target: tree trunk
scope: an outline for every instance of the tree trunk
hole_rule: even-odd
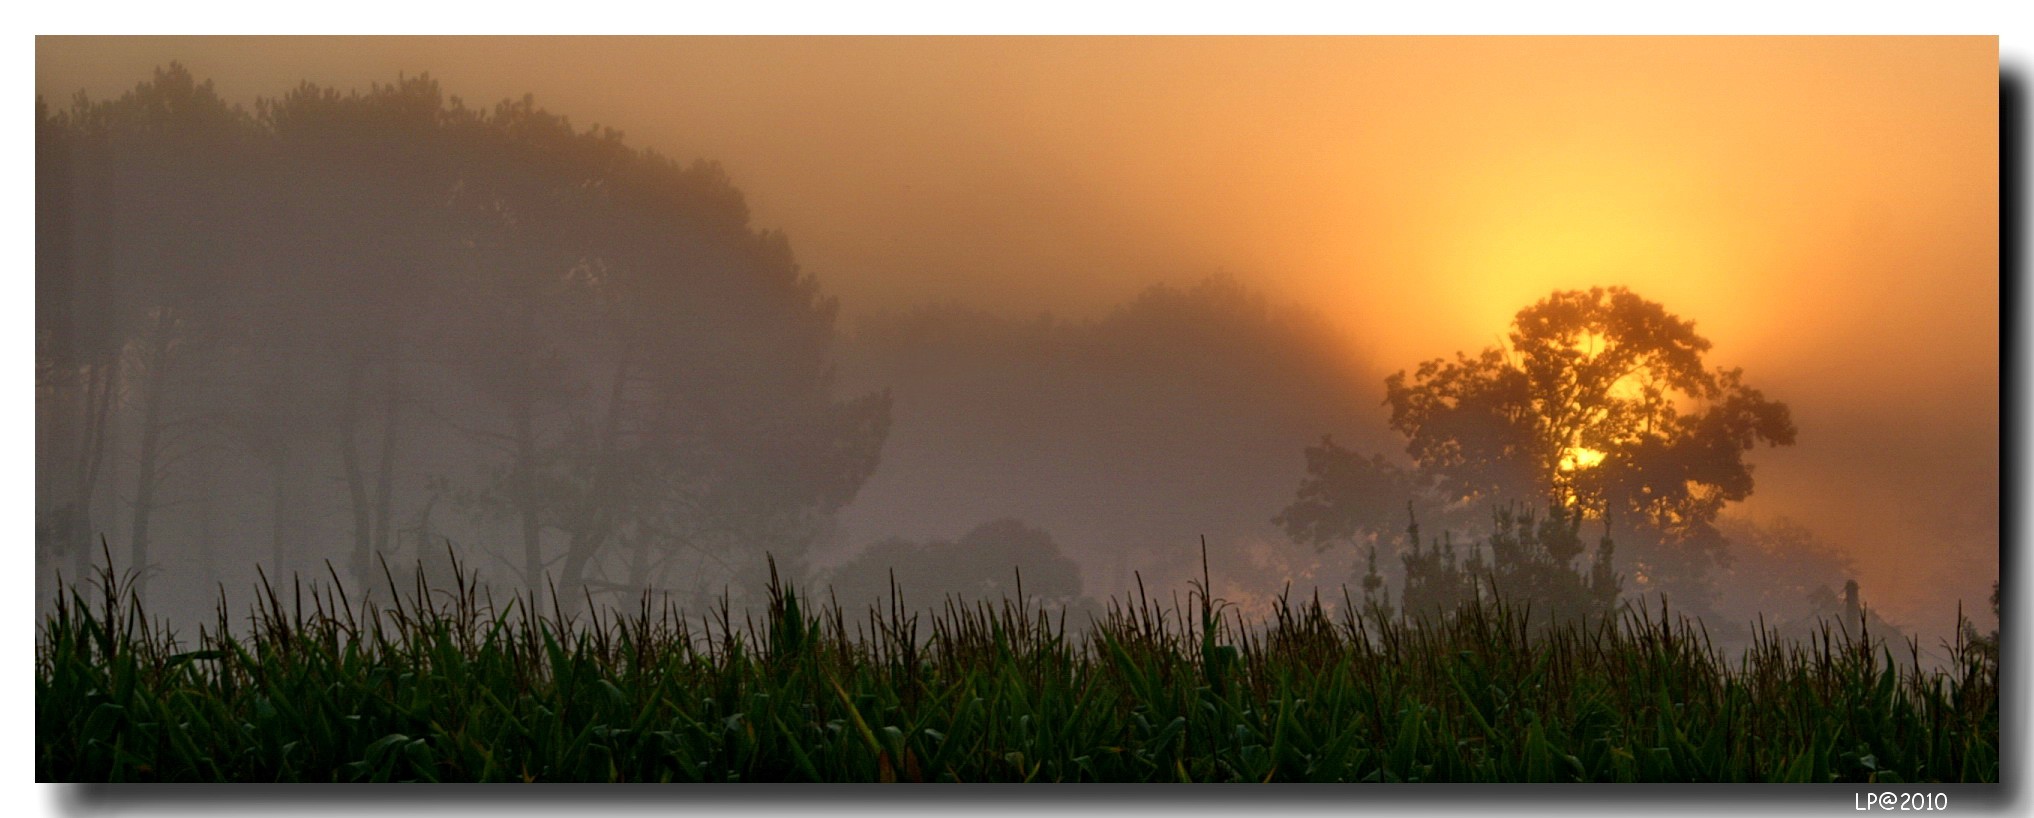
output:
[[[207,585],[218,583],[215,550],[217,491],[219,484],[216,457],[209,454],[203,459],[198,498],[198,531],[197,546],[199,554],[199,574]]]
[[[87,374],[87,387],[83,409],[86,420],[80,434],[82,444],[75,474],[72,498],[66,508],[65,519],[73,564],[73,581],[83,581],[89,574],[97,550],[92,508],[101,467],[109,441],[108,428],[113,395],[119,374],[115,361],[101,361],[91,365]]]
[[[651,582],[649,550],[647,537],[630,537],[624,535],[617,537],[618,545],[630,554],[631,563],[628,583],[632,591],[638,594],[649,589]]]
[[[372,584],[375,556],[388,553],[393,531],[393,489],[399,405],[400,401],[398,364],[394,355],[394,343],[389,343],[383,373],[381,410],[382,428],[373,485],[369,486],[362,455],[358,431],[363,422],[361,410],[367,361],[359,354],[352,360],[345,382],[339,422],[341,456],[352,510],[355,538],[350,563],[352,575],[366,587]]]
[[[400,403],[400,381],[399,362],[392,342],[391,350],[386,362],[383,401],[384,422],[374,504],[376,520],[373,548],[377,554],[386,554],[391,545],[393,526],[393,495],[394,465],[396,457]]]
[[[561,581],[575,602],[583,596],[582,592],[589,579],[586,572],[608,540],[618,517],[612,510],[616,451],[633,346],[624,345],[613,373],[592,483],[589,493],[582,504],[582,510],[563,565]]]
[[[565,597],[559,602],[576,605],[582,600],[586,581],[584,575],[595,549],[586,537],[575,537],[565,556],[561,572],[564,584],[561,593]]]
[[[526,585],[533,595],[540,595],[545,585],[541,544],[541,533],[535,471],[537,458],[532,414],[534,410],[527,400],[520,400],[512,408],[514,430],[517,453],[514,490],[520,513],[521,531],[524,549],[524,573]]]
[[[134,585],[137,592],[145,592],[149,571],[149,526],[158,485],[158,462],[160,458],[161,414],[167,396],[171,341],[175,319],[169,307],[158,308],[150,346],[144,395],[143,424],[138,459],[131,531],[130,552],[131,569],[136,573]]]
[[[374,527],[367,486],[361,466],[357,435],[362,370],[366,364],[360,354],[355,354],[348,367],[340,403],[338,420],[342,466],[351,504],[354,533],[354,544],[349,563],[349,574],[364,584],[368,577],[370,553],[373,545]]]

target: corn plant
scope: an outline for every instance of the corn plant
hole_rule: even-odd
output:
[[[1998,781],[1998,663],[1959,638],[1948,668],[1923,668],[1915,645],[1902,662],[1867,633],[1829,625],[1807,644],[1766,636],[1740,656],[1725,657],[1697,624],[1660,607],[1581,624],[1546,625],[1503,603],[1476,603],[1439,618],[1398,619],[1350,601],[1280,599],[1264,622],[1243,623],[1209,593],[1205,573],[1183,603],[1161,604],[1139,590],[1085,623],[1017,601],[956,601],[923,616],[893,604],[852,616],[773,577],[762,623],[737,616],[726,601],[697,619],[646,597],[632,609],[540,610],[529,595],[499,602],[455,565],[452,588],[432,588],[423,574],[387,604],[351,599],[340,582],[261,587],[260,600],[236,623],[225,607],[189,641],[152,622],[124,578],[102,569],[91,584],[69,587],[40,624],[36,655],[37,778],[47,781],[844,781],[1845,782]]]

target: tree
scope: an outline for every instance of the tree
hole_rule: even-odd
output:
[[[82,563],[106,530],[122,523],[133,567],[162,566],[183,588],[210,588],[173,557],[195,540],[250,541],[255,523],[271,519],[272,578],[337,556],[335,569],[368,580],[406,531],[519,550],[496,563],[575,602],[581,590],[638,589],[679,576],[713,591],[763,569],[763,551],[796,558],[872,473],[888,429],[888,394],[837,395],[832,364],[836,305],[796,263],[784,235],[753,227],[740,192],[713,163],[683,165],[626,144],[612,129],[577,129],[525,99],[469,110],[424,76],[345,95],[308,84],[242,112],[175,65],[118,100],[37,107],[37,279],[38,545]],[[439,498],[516,521],[521,538],[500,537],[483,517],[431,520]],[[443,553],[436,539],[415,556]]]
[[[1537,494],[1580,506],[1590,513],[1633,510],[1662,527],[1708,525],[1724,502],[1750,496],[1752,471],[1741,455],[1757,442],[1790,445],[1796,436],[1787,408],[1743,384],[1740,370],[1705,370],[1701,356],[1712,346],[1693,326],[1621,287],[1556,293],[1516,315],[1508,351],[1491,347],[1475,358],[1437,359],[1422,364],[1409,382],[1403,370],[1386,380],[1392,428],[1407,437],[1407,451],[1421,468],[1435,475],[1449,502]]]
[[[943,595],[952,595],[966,601],[996,601],[1006,598],[1015,599],[1019,576],[1028,601],[1067,605],[1078,601],[1082,593],[1081,571],[1047,532],[1008,518],[980,524],[956,541],[916,542],[895,538],[873,544],[852,559],[829,572],[826,579],[835,597],[848,609],[888,599],[893,576],[898,590],[910,595],[904,602],[913,606],[938,605]]]
[[[1273,519],[1294,541],[1313,545],[1322,551],[1343,542],[1375,546],[1379,537],[1389,534],[1391,516],[1409,508],[1413,516],[1434,516],[1430,490],[1419,474],[1400,468],[1378,455],[1365,456],[1336,444],[1331,436],[1324,436],[1320,444],[1306,448],[1307,475],[1295,500]]]
[[[259,346],[270,364],[305,358],[290,342],[327,350],[329,420],[337,441],[352,520],[353,547],[347,563],[352,576],[367,583],[379,578],[374,556],[389,554],[394,546],[395,493],[407,411],[414,404],[412,371],[422,350],[435,346],[437,321],[418,321],[428,304],[454,300],[430,271],[442,257],[433,247],[451,242],[451,207],[443,206],[459,166],[445,160],[445,133],[462,112],[445,110],[438,84],[421,75],[347,94],[308,83],[257,106],[261,123],[273,137],[275,160],[265,168],[275,228],[264,233],[288,238],[270,243],[271,275],[242,289],[273,297],[260,311],[272,315],[315,304],[320,317],[249,327],[249,341]],[[304,339],[303,328],[316,328],[323,337]],[[278,462],[288,462],[284,449],[269,453]],[[265,382],[282,388],[288,381],[272,376]]]
[[[586,589],[635,593],[676,574],[708,593],[729,583],[760,590],[763,550],[795,561],[874,470],[888,428],[889,399],[882,391],[837,400],[831,358],[836,305],[798,265],[783,234],[753,229],[740,193],[716,164],[684,165],[625,146],[613,130],[579,130],[525,98],[476,118],[456,118],[462,134],[449,151],[464,169],[449,200],[464,240],[453,265],[472,306],[447,340],[489,411],[474,413],[472,427],[507,456],[472,499],[516,517],[521,533],[521,573],[533,589],[545,586],[548,572],[569,602]]]
[[[1205,535],[1215,564],[1216,594],[1232,601],[1269,598],[1287,578],[1303,589],[1321,558],[1283,542],[1263,518],[1291,496],[1287,443],[1332,431],[1343,446],[1387,438],[1383,416],[1350,417],[1348,407],[1377,401],[1367,393],[1382,375],[1352,352],[1357,347],[1316,312],[1269,298],[1227,275],[1152,286],[1097,318],[1003,316],[965,306],[930,306],[861,320],[844,346],[842,372],[849,383],[888,386],[896,397],[900,421],[884,452],[885,473],[850,511],[852,531],[922,537],[965,530],[984,519],[1015,515],[1087,549],[1079,554],[1092,592],[1132,592],[1138,575],[1151,587],[1182,585],[1201,574],[1193,545]],[[1321,580],[1330,587],[1347,573],[1337,564]]]
[[[51,446],[39,460],[44,480],[72,472],[68,498],[47,504],[51,534],[60,531],[75,559],[87,552],[102,523],[94,514],[96,490],[105,471],[125,464],[108,457],[125,419],[134,434],[126,551],[140,589],[154,570],[157,515],[167,504],[168,475],[203,445],[194,391],[199,350],[216,344],[219,295],[230,288],[229,272],[248,263],[244,243],[213,240],[244,231],[249,211],[238,191],[250,183],[242,157],[257,149],[252,119],[174,63],[115,100],[93,102],[80,95],[67,111],[38,117],[39,150],[38,227],[51,245],[38,254],[38,402],[48,401]],[[80,415],[63,416],[80,403]]]
[[[1471,522],[1469,515],[1514,501],[1573,509],[1583,518],[1609,518],[1620,542],[1629,542],[1640,588],[1675,586],[1700,593],[1702,577],[1723,549],[1714,521],[1726,503],[1748,498],[1754,485],[1744,453],[1762,442],[1773,446],[1793,444],[1796,434],[1787,407],[1743,383],[1741,369],[1706,369],[1703,357],[1712,345],[1687,321],[1621,287],[1556,292],[1516,314],[1507,347],[1428,361],[1386,379],[1391,428],[1405,437],[1409,469],[1324,444],[1308,451],[1309,471],[1298,498],[1278,519],[1292,536],[1319,542],[1389,529],[1376,512],[1386,506],[1361,491],[1413,487],[1415,501],[1437,511],[1444,526]]]
[[[1494,510],[1491,534],[1459,555],[1452,537],[1445,531],[1438,546],[1423,545],[1416,520],[1407,530],[1410,546],[1402,556],[1405,569],[1400,611],[1408,616],[1447,617],[1468,603],[1503,601],[1539,624],[1585,623],[1615,612],[1621,581],[1612,568],[1615,546],[1606,535],[1584,565],[1576,561],[1586,553],[1581,533],[1582,514],[1554,502],[1542,514],[1513,505]],[[1376,575],[1374,561],[1366,581],[1366,598],[1372,598]]]
[[[1812,630],[1817,590],[1841,586],[1841,579],[1857,575],[1851,556],[1819,538],[1799,523],[1783,517],[1758,522],[1731,514],[1718,518],[1717,527],[1730,543],[1727,563],[1716,572],[1718,589],[1717,608],[1730,611],[1758,612],[1768,625],[1786,629]],[[1753,621],[1742,619],[1707,622],[1719,641],[1750,638]]]

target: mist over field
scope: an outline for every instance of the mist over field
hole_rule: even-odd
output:
[[[899,590],[910,604],[1016,595],[1084,615],[1139,589],[1170,599],[1208,571],[1214,595],[1258,616],[1279,596],[1444,606],[1481,571],[1578,613],[1666,599],[1735,644],[1758,617],[1790,635],[1868,609],[1874,628],[1938,645],[1961,607],[1989,631],[2000,544],[1997,50],[1994,38],[1524,39],[266,39],[37,39],[37,587],[46,601],[102,560],[138,574],[149,609],[180,623],[209,622],[220,593],[244,607],[258,582],[342,581],[352,594],[450,577],[447,553],[492,588],[561,606],[633,606],[645,594],[693,610],[762,603],[771,567],[856,609]]]

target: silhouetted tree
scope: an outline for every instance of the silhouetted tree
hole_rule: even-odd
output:
[[[832,366],[834,304],[798,266],[783,235],[753,228],[739,190],[710,162],[685,166],[626,145],[614,130],[576,130],[526,97],[484,111],[469,109],[423,76],[346,94],[307,84],[244,113],[174,64],[121,99],[38,107],[38,543],[79,560],[113,521],[103,483],[122,481],[129,560],[140,569],[163,532],[225,537],[225,521],[271,516],[271,575],[312,567],[325,555],[363,579],[396,544],[396,518],[413,519],[418,557],[442,547],[429,512],[442,497],[516,522],[520,553],[502,561],[534,587],[638,589],[676,574],[716,589],[771,552],[797,557],[871,474],[889,426],[885,393],[836,398]],[[205,488],[193,514],[165,515],[174,485]],[[171,482],[167,471],[200,449],[205,474]],[[343,530],[350,546],[324,552],[322,540]]]
[[[78,221],[104,207],[103,201],[85,194],[100,172],[80,166],[79,153],[89,149],[71,111],[57,110],[38,97],[36,132],[36,299],[35,320],[37,545],[41,555],[70,558],[70,576],[83,577],[96,532],[93,517],[111,436],[108,432],[118,383],[121,328],[104,312],[86,307],[111,298],[109,273],[96,257],[97,246],[82,241]]]
[[[1741,383],[1741,370],[1705,369],[1701,358],[1711,345],[1687,322],[1621,287],[1559,292],[1521,311],[1514,320],[1509,350],[1490,348],[1478,356],[1425,362],[1408,379],[1403,371],[1386,380],[1392,427],[1407,438],[1407,452],[1432,475],[1450,502],[1539,495],[1582,506],[1590,514],[1635,512],[1663,529],[1708,526],[1724,503],[1751,494],[1750,468],[1741,455],[1755,443],[1791,444],[1796,433],[1785,407]]]
[[[2000,654],[2002,618],[2000,603],[2000,584],[1995,581],[1993,590],[1988,598],[1995,627],[1988,633],[1979,632],[1976,622],[1966,617],[1960,624],[1961,628],[1960,636],[1967,648],[1972,651],[1983,661],[1995,666],[2000,660]]]
[[[1593,553],[1588,553],[1581,537],[1582,514],[1559,504],[1549,504],[1542,515],[1512,504],[1494,511],[1491,532],[1480,542],[1458,553],[1451,534],[1445,531],[1439,546],[1423,546],[1416,521],[1408,527],[1409,547],[1402,556],[1405,566],[1401,613],[1415,616],[1442,617],[1454,614],[1466,603],[1502,601],[1540,624],[1590,622],[1615,611],[1622,582],[1613,569],[1615,547],[1608,535],[1600,539]]]
[[[445,108],[438,85],[425,76],[345,94],[308,83],[258,105],[259,117],[276,144],[275,160],[266,166],[276,227],[264,234],[287,238],[268,244],[272,260],[266,281],[250,282],[249,290],[275,292],[278,299],[261,312],[284,313],[301,308],[285,301],[316,304],[322,320],[289,322],[299,337],[306,326],[319,331],[314,344],[334,354],[329,418],[341,460],[353,532],[353,548],[347,560],[355,578],[375,579],[374,557],[393,549],[395,491],[404,411],[415,404],[409,372],[419,368],[421,350],[444,343],[439,323],[418,321],[428,304],[454,298],[443,287],[450,246],[462,236],[454,227],[454,209],[445,204],[460,167],[447,160],[446,141],[464,112]],[[274,326],[252,328],[262,347],[301,358]]]
[[[1416,517],[1424,515],[1432,519],[1439,509],[1422,474],[1392,464],[1379,455],[1364,456],[1336,444],[1328,435],[1318,445],[1306,448],[1307,474],[1294,501],[1272,520],[1293,540],[1324,550],[1346,543],[1376,545],[1380,536],[1388,534],[1390,516],[1409,507]]]
[[[838,600],[847,608],[888,600],[893,575],[897,589],[907,597],[902,601],[915,609],[939,605],[947,594],[969,601],[1017,600],[1017,581],[1021,575],[1024,596],[1032,603],[1047,602],[1063,606],[1078,601],[1083,593],[1079,567],[1064,555],[1049,533],[1009,518],[980,524],[957,541],[916,542],[895,538],[873,544],[846,563],[827,573],[825,580]]]
[[[1363,384],[1381,376],[1362,366],[1357,345],[1313,311],[1273,302],[1230,276],[1152,286],[1098,318],[1012,317],[964,307],[931,306],[862,321],[844,349],[844,372],[857,383],[891,386],[899,424],[884,453],[884,472],[848,512],[848,526],[858,532],[898,532],[921,540],[964,529],[988,517],[1016,516],[1057,533],[1087,570],[1090,590],[1129,591],[1135,570],[1151,587],[1179,586],[1200,575],[1197,542],[1207,536],[1219,596],[1238,602],[1246,590],[1267,602],[1286,579],[1304,588],[1321,558],[1279,540],[1262,511],[1280,502],[1290,468],[1280,453],[1292,441],[1334,430],[1342,443],[1361,440],[1365,426],[1384,438],[1381,410],[1373,422],[1356,426],[1347,408],[1365,403]],[[1339,563],[1321,582],[1331,588],[1349,574]]]
[[[1479,598],[1479,584],[1487,573],[1487,566],[1473,547],[1465,554],[1457,554],[1452,532],[1444,530],[1439,543],[1430,545],[1422,540],[1416,517],[1407,527],[1407,546],[1400,556],[1404,567],[1399,606],[1400,613],[1410,617],[1422,617],[1437,620],[1451,615]]]
[[[450,117],[459,134],[449,148],[460,171],[446,200],[462,242],[453,255],[455,289],[473,305],[449,333],[458,364],[495,411],[470,428],[503,452],[505,463],[466,496],[514,516],[520,533],[522,574],[536,588],[548,573],[573,600],[584,587],[635,592],[675,570],[707,590],[707,574],[759,589],[762,550],[795,559],[873,470],[888,427],[888,399],[880,391],[844,401],[834,399],[830,351],[835,306],[798,267],[783,235],[751,229],[741,197],[718,166],[702,162],[688,167],[625,147],[614,130],[578,131],[524,97],[480,117]]]
[[[1556,293],[1517,313],[1507,347],[1427,362],[1386,379],[1391,428],[1403,435],[1412,464],[1408,471],[1325,444],[1308,451],[1308,474],[1297,499],[1278,519],[1293,538],[1316,542],[1381,530],[1382,501],[1366,492],[1395,489],[1451,524],[1463,524],[1471,511],[1515,501],[1554,504],[1613,522],[1642,589],[1674,588],[1703,597],[1705,575],[1724,546],[1713,522],[1725,503],[1750,496],[1753,479],[1743,454],[1755,444],[1790,445],[1797,434],[1786,407],[1744,384],[1739,370],[1705,369],[1703,354],[1711,347],[1692,324],[1620,287]]]
[[[214,238],[246,228],[248,208],[240,190],[251,182],[245,157],[259,148],[252,118],[174,64],[119,98],[96,103],[81,97],[59,116],[44,115],[39,132],[52,186],[38,192],[47,197],[48,239],[56,245],[38,259],[49,271],[37,317],[45,365],[37,369],[51,399],[68,404],[59,390],[82,386],[82,416],[54,422],[54,429],[81,429],[84,438],[53,447],[43,466],[75,474],[68,501],[52,511],[75,553],[103,529],[93,515],[94,492],[122,418],[134,435],[126,520],[128,566],[140,574],[140,589],[152,572],[156,514],[165,503],[165,477],[203,443],[199,433],[205,409],[196,401],[198,350],[217,345],[220,294],[230,288],[230,273],[251,262],[243,245]]]
[[[1717,529],[1731,545],[1714,575],[1718,592],[1716,602],[1717,610],[1746,612],[1730,618],[1714,618],[1708,623],[1713,635],[1725,641],[1749,639],[1756,621],[1751,612],[1758,612],[1769,628],[1791,629],[1811,627],[1818,612],[1813,602],[1817,588],[1841,587],[1840,579],[1856,575],[1851,557],[1821,539],[1803,525],[1783,517],[1760,523],[1727,514],[1717,520]]]

